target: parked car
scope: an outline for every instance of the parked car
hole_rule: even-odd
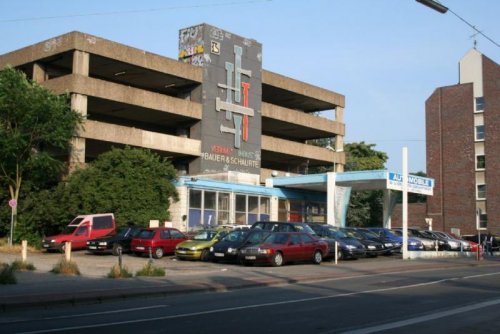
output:
[[[244,246],[254,245],[259,243],[268,236],[271,232],[258,229],[250,230],[235,230],[230,232],[210,248],[210,259],[215,262],[222,261],[237,261],[238,257],[239,249]]]
[[[381,236],[370,230],[365,228],[354,228],[356,231],[363,235],[363,237],[369,240],[380,242],[384,246],[385,250],[382,254],[387,255],[389,255],[395,252],[399,252],[401,248],[401,244],[383,236]]]
[[[437,236],[438,236],[446,243],[444,248],[445,250],[454,251],[470,251],[470,244],[467,242],[463,240],[459,240],[444,232],[438,231],[431,231],[431,233]]]
[[[200,231],[196,234],[190,239],[178,244],[175,249],[175,254],[178,259],[185,260],[197,260],[208,261],[210,258],[210,249],[214,244],[220,240],[229,232],[228,229],[220,228],[222,229],[206,230]]]
[[[376,227],[369,227],[368,229],[373,232],[381,236],[382,236],[396,244],[399,244],[400,252],[403,243],[402,236],[395,233],[388,228]],[[424,246],[422,242],[416,238],[408,237],[408,244],[407,249],[410,251],[419,251],[424,249]]]
[[[309,234],[304,232],[276,232],[271,234],[259,244],[248,246],[241,248],[239,256],[240,262],[245,265],[249,265],[258,262],[269,263],[273,266],[280,266],[288,262],[311,261],[316,264],[320,264],[327,253],[328,255],[328,246],[327,242]]]
[[[461,241],[464,246],[464,251],[475,252],[479,251],[478,250],[478,244],[472,241],[468,240],[466,240],[462,237],[450,232],[451,233],[447,233],[447,234],[456,239]],[[467,244],[469,245],[469,250],[465,250],[468,248],[464,245]]]
[[[448,247],[447,240],[444,239],[440,236],[436,234],[431,231],[425,230],[419,230],[419,232],[425,237],[434,240],[435,246],[437,243],[438,250],[448,250]]]
[[[337,242],[337,256],[338,260],[350,258],[355,259],[366,255],[366,248],[358,239],[349,237],[337,227],[327,224],[322,224],[310,223],[309,226],[314,230],[318,237],[322,238],[328,242],[329,248],[328,258],[335,258],[335,242]]]
[[[177,244],[187,240],[187,236],[177,229],[168,227],[160,227],[156,228],[145,228],[141,230],[137,236],[132,239],[131,246],[131,250],[135,255],[140,256],[151,253],[153,257],[157,259],[161,258],[164,254],[173,253]]]
[[[423,243],[424,249],[425,250],[435,250],[436,248],[436,244],[435,240],[428,237],[424,235],[417,229],[411,228],[407,228],[408,234],[408,238],[414,238],[418,240]],[[397,235],[403,236],[402,235],[402,228],[396,228],[391,230]]]
[[[258,229],[275,232],[303,232],[308,233],[315,236],[315,233],[308,224],[301,222],[292,222],[270,221],[258,221],[251,225],[251,229]]]
[[[479,243],[483,245],[487,234],[486,230],[485,233],[480,234],[481,239],[479,242],[479,235],[464,235],[463,238],[468,241],[472,241],[476,243],[476,244]],[[494,251],[499,251],[500,249],[500,237],[496,236],[494,236],[492,246]]]
[[[67,227],[58,235],[45,237],[42,242],[42,247],[48,251],[64,251],[66,242],[71,241],[71,249],[85,249],[87,240],[101,237],[115,231],[116,225],[114,215],[113,213],[106,213],[104,214],[98,214],[80,215],[73,219]]]
[[[111,253],[117,257],[120,253],[130,252],[131,248],[131,242],[133,238],[138,235],[141,230],[141,227],[133,226],[119,228],[116,232],[113,232],[101,238],[91,239],[86,242],[87,248],[88,251],[95,254],[104,253]]]
[[[388,251],[385,247],[382,242],[373,240],[366,237],[361,233],[354,228],[341,228],[341,232],[342,231],[349,237],[358,239],[366,248],[366,256],[371,257],[376,257],[380,254],[386,253]]]

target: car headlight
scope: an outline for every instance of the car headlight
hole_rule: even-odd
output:
[[[190,249],[190,250],[195,251],[197,250],[197,247],[196,246],[192,246]]]
[[[90,242],[88,241],[85,243],[88,245],[90,245]]]
[[[237,253],[237,249],[235,248],[233,248],[229,247],[228,249],[228,253],[232,254],[236,254]]]
[[[351,250],[356,249],[356,246],[352,245],[347,245],[345,246],[346,248]]]
[[[50,240],[50,243],[55,243],[57,241],[53,239],[54,240]]]
[[[393,247],[393,244],[391,243],[385,243],[385,247]]]
[[[209,251],[212,252],[214,252],[214,248],[212,247],[210,247]]]
[[[417,246],[418,245],[417,242],[413,241],[408,244],[412,246]]]
[[[450,246],[455,247],[459,247],[459,246],[458,242],[452,241],[449,242]]]
[[[272,253],[271,249],[263,249],[259,248],[258,251],[259,254],[270,254]]]
[[[367,248],[371,250],[373,250],[377,248],[373,245],[368,245]]]
[[[99,245],[102,246],[106,246],[107,244],[107,242],[99,242]]]

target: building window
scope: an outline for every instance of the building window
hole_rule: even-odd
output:
[[[230,222],[229,218],[230,210],[230,194],[228,193],[218,193],[218,200],[217,221],[217,225],[225,224],[229,224]]]
[[[485,130],[484,125],[477,125],[475,128],[475,137],[476,141],[484,141],[485,137]]]
[[[478,97],[475,99],[476,103],[476,112],[484,111],[484,103],[485,105],[484,97]]]
[[[486,199],[486,185],[484,184],[481,184],[477,185],[477,199]]]
[[[477,170],[481,170],[485,169],[485,155],[477,155],[476,158],[476,168]]]
[[[246,216],[247,210],[247,206],[246,199],[247,199],[246,195],[236,195],[235,212],[236,217],[235,218],[235,223],[240,225],[247,224],[247,214]]]

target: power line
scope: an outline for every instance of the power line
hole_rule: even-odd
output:
[[[26,18],[22,18],[6,19],[0,20],[0,23],[6,23],[21,22],[30,21],[49,20],[54,19],[75,18],[79,17],[100,16],[131,14],[146,13],[158,11],[178,10],[182,9],[205,8],[214,7],[233,6],[237,5],[259,3],[266,2],[270,2],[273,0],[248,0],[246,1],[234,1],[224,2],[209,4],[187,5],[183,6],[175,6],[159,8],[155,8],[138,10],[114,11],[110,12],[101,12],[82,14],[73,14],[54,16],[30,17]]]

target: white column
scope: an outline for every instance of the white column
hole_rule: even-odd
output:
[[[408,228],[408,151],[407,147],[403,147],[402,152],[402,171],[403,169],[402,176],[403,180],[402,181],[402,213],[403,243],[402,248],[403,260],[408,259],[408,234],[407,236]]]
[[[327,224],[334,226],[336,225],[335,220],[335,185],[336,173],[327,172]]]

